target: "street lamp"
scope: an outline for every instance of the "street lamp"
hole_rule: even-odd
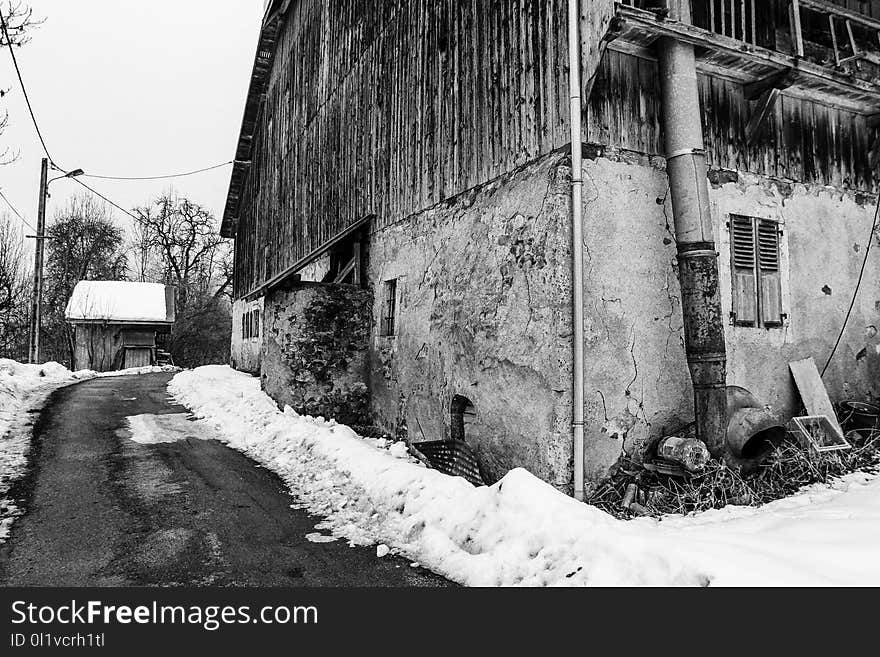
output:
[[[31,313],[29,349],[29,363],[39,363],[42,295],[43,287],[43,266],[44,256],[45,222],[46,200],[48,196],[48,184],[62,178],[73,178],[84,175],[84,171],[78,168],[50,180],[47,180],[49,162],[47,158],[42,159],[40,185],[38,201],[38,209],[35,253],[34,284]]]

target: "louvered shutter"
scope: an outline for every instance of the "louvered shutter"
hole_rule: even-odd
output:
[[[730,221],[732,259],[732,310],[734,321],[737,325],[755,326],[757,321],[757,314],[756,243],[754,225],[752,218],[732,214]]]
[[[758,262],[761,286],[761,315],[762,323],[766,326],[778,326],[782,324],[783,318],[780,264],[779,235],[778,223],[770,220],[757,219],[758,247]]]

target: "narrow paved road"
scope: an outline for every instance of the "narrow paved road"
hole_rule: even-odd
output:
[[[95,379],[57,391],[37,422],[31,471],[15,491],[26,500],[27,513],[15,522],[10,539],[0,549],[0,585],[126,586],[131,585],[404,586],[445,586],[449,582],[398,557],[376,558],[375,548],[350,548],[345,541],[314,543],[305,538],[320,520],[290,506],[292,501],[279,477],[216,441],[194,439],[158,444],[137,444],[125,433],[125,417],[141,414],[163,415],[187,412],[168,398],[165,388],[169,373]]]

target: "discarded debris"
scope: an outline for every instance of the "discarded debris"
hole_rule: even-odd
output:
[[[660,458],[680,464],[690,472],[698,472],[704,469],[710,458],[709,452],[704,442],[694,438],[685,438],[678,436],[670,436],[661,440],[657,448],[657,453]]]
[[[806,359],[789,363],[789,367],[808,415],[813,416],[825,415],[835,428],[838,435],[843,436],[843,432],[823,382],[816,366],[814,359],[811,357]]]
[[[840,412],[841,424],[846,431],[861,429],[865,429],[869,430],[880,429],[880,406],[873,404],[852,400],[848,400],[840,403]]]
[[[656,459],[640,462],[627,458],[617,465],[615,474],[595,490],[587,502],[621,519],[647,515],[687,514],[730,505],[757,506],[792,495],[805,486],[817,483],[827,483],[843,475],[857,471],[875,472],[880,468],[880,431],[864,431],[857,442],[853,441],[851,449],[820,452],[802,448],[795,433],[789,432],[787,436],[751,474],[744,474],[719,460],[710,460],[701,473],[690,473],[681,468],[677,477],[663,473]]]
[[[792,423],[796,430],[796,434],[800,443],[803,448],[812,450],[817,453],[821,453],[851,449],[850,445],[835,425],[831,423],[828,417],[824,415],[812,416],[793,417]]]

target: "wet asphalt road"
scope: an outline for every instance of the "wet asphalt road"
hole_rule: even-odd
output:
[[[218,586],[449,586],[446,580],[396,557],[377,558],[374,548],[350,548],[344,540],[316,544],[306,539],[320,519],[289,506],[293,501],[279,477],[217,441],[196,439],[152,445],[137,444],[120,432],[128,415],[183,413],[187,410],[169,400],[165,389],[170,373],[95,379],[56,391],[36,425],[31,470],[12,493],[25,500],[26,514],[14,523],[10,539],[0,547],[0,585],[107,586],[147,585]]]

